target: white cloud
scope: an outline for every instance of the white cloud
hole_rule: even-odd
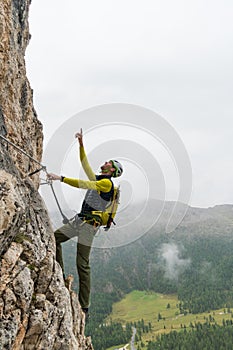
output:
[[[165,275],[168,279],[177,280],[180,273],[182,273],[190,264],[191,260],[189,259],[184,259],[180,258],[180,253],[181,255],[180,249],[176,244],[172,243],[166,243],[168,244],[163,244],[160,250],[160,257],[165,265],[164,264],[165,270]]]

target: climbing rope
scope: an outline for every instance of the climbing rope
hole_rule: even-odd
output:
[[[31,160],[41,166],[41,169],[39,170],[43,170],[42,169],[46,171],[46,167],[43,165],[38,161],[28,154],[23,150],[12,142],[8,140],[8,139],[1,135],[0,136],[4,141],[12,146],[20,152],[22,153],[26,156]]]
[[[50,181],[52,180],[48,181],[48,185],[49,184],[55,199],[57,205],[61,215],[63,219],[63,223],[66,224],[70,224],[69,220],[62,211],[61,207],[58,200],[53,187],[52,181]]]
[[[36,170],[29,174],[27,175],[30,176],[31,176],[42,170],[43,171],[47,174],[48,174],[46,167],[27,153],[22,149],[6,138],[0,134],[0,137],[8,144],[12,146],[17,150],[23,154],[31,160],[37,164],[40,165],[40,168]],[[62,210],[57,197],[55,191],[53,187],[52,180],[48,180],[47,178],[43,184],[43,185],[46,184],[50,186],[52,192],[54,197],[60,213],[63,219],[63,223],[65,224],[69,223],[69,220],[62,211]]]

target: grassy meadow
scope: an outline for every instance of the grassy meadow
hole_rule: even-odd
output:
[[[232,314],[225,309],[216,310],[199,314],[193,314],[181,315],[177,306],[179,302],[176,295],[165,295],[152,292],[142,291],[133,291],[120,301],[114,304],[112,314],[108,317],[107,322],[111,320],[114,322],[119,322],[124,325],[128,322],[136,322],[142,319],[144,320],[145,324],[151,323],[151,332],[142,334],[142,341],[145,343],[150,340],[156,340],[156,336],[162,333],[167,333],[174,330],[178,331],[186,327],[187,330],[191,328],[191,323],[193,324],[197,322],[203,323],[207,320],[213,321],[221,325],[223,320],[232,319]],[[159,315],[161,319],[158,321]],[[116,348],[114,346],[111,350]]]

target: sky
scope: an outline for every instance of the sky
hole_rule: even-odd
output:
[[[229,0],[117,0],[84,1],[76,0],[32,0],[29,17],[30,32],[32,36],[26,52],[26,62],[27,74],[34,92],[34,106],[44,127],[45,149],[58,129],[63,127],[74,115],[91,108],[114,103],[135,105],[153,111],[167,122],[182,141],[189,157],[192,170],[192,194],[188,204],[198,207],[208,207],[220,204],[233,203],[233,164],[232,160],[233,138],[233,101],[232,97],[233,85],[233,2]],[[162,170],[167,188],[166,200],[175,200],[177,196],[177,166],[161,148],[161,143],[152,145],[148,143],[149,126],[145,125],[146,131],[123,128],[121,133],[132,142],[136,140],[137,146],[143,146],[149,153],[158,152],[157,162]],[[130,162],[128,158],[128,170],[123,181],[127,182],[129,197],[142,180],[145,193],[146,181],[140,179],[142,172],[150,172],[150,164],[146,165],[141,173],[132,180],[134,169],[130,169]],[[102,132],[98,128],[98,132],[87,133],[86,137],[88,150],[96,146],[101,147],[101,140],[97,141]],[[57,161],[70,171],[68,159],[73,164],[72,155],[67,155],[65,160],[56,155]],[[103,129],[103,134],[112,135],[111,129]],[[125,150],[119,148],[119,154]],[[77,123],[77,129],[82,126]]]

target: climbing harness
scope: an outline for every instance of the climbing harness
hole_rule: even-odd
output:
[[[0,134],[0,137],[8,144],[12,146],[27,157],[34,162],[39,165],[40,165],[40,168],[28,174],[28,176],[31,176],[39,172],[40,171],[44,171],[47,175],[48,173],[46,167],[23,150],[12,142]],[[51,180],[43,180],[46,182],[42,183],[43,185],[46,184],[50,186],[52,192],[54,197],[60,213],[63,219],[63,223],[65,224],[69,224],[69,220],[62,211],[62,210],[57,197]]]

